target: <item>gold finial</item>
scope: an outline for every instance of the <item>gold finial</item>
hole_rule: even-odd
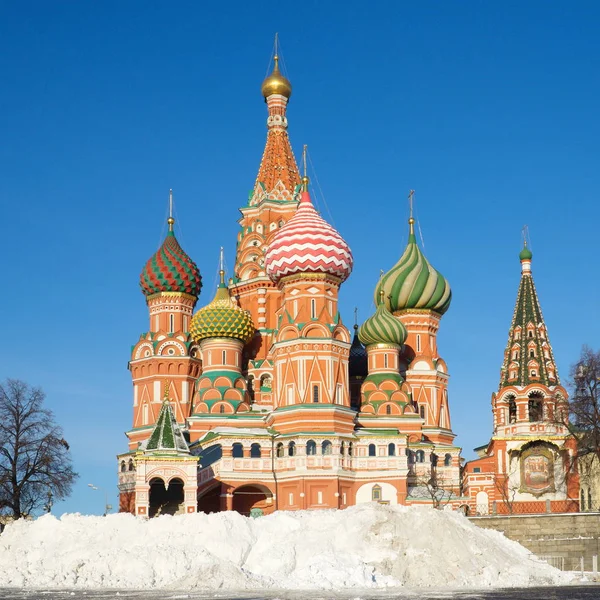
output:
[[[224,258],[224,253],[223,248],[222,246],[220,249],[219,271],[220,281],[220,285],[224,287],[225,281]]]
[[[169,216],[167,220],[167,222],[169,226],[169,232],[173,232],[173,226],[175,222],[175,220],[173,217],[173,193],[171,188],[169,191]]]
[[[384,273],[383,269],[380,269],[379,290],[379,294],[380,298],[379,303],[380,304],[384,303],[384,299],[385,293],[383,285],[383,281]]]
[[[414,190],[410,190],[408,196],[409,204],[409,208],[410,214],[408,222],[409,224],[409,233],[410,235],[414,235],[414,226],[415,220],[413,216],[413,209],[414,195],[415,191]]]
[[[303,147],[302,159],[303,163],[303,170],[304,174],[301,181],[302,183],[302,187],[303,191],[308,191],[308,185],[310,180],[307,175],[307,146],[306,143]]]
[[[163,401],[166,402],[170,401],[169,400],[169,396],[170,382],[166,380],[165,385]]]
[[[265,100],[270,96],[274,94],[281,95],[289,99],[291,95],[292,89],[291,82],[280,73],[279,66],[278,34],[276,32],[275,37],[274,68],[272,72],[263,82],[261,90]]]

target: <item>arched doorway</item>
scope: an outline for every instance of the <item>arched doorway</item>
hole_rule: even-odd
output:
[[[221,484],[219,484],[206,491],[200,496],[198,497],[197,512],[214,513],[221,511]]]
[[[243,485],[235,490],[233,494],[233,510],[234,510],[246,516],[259,516],[271,512],[273,507],[272,500],[272,494],[269,489],[264,486],[258,485]]]
[[[182,511],[184,502],[183,481],[178,478],[171,479],[167,488],[162,478],[152,478],[150,485],[149,514],[150,518],[164,514],[174,515]]]

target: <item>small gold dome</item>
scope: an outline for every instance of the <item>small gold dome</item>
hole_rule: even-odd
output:
[[[276,54],[274,60],[275,65],[272,73],[263,81],[261,89],[263,97],[266,99],[273,94],[279,94],[284,96],[289,99],[292,91],[292,86],[288,79],[283,76],[279,70],[278,61],[280,60]]]

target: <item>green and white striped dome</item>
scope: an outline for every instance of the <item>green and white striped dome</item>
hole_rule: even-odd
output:
[[[358,336],[361,342],[366,346],[382,343],[402,345],[406,339],[407,335],[406,329],[402,322],[393,316],[387,308],[383,299],[380,294],[379,303],[376,312],[362,324],[358,331]]]
[[[451,290],[448,282],[427,260],[418,246],[414,232],[414,220],[409,218],[410,227],[408,244],[403,254],[397,263],[382,278],[375,291],[375,301],[377,302],[381,289],[384,293],[385,304],[392,313],[409,309],[421,309],[433,311],[441,315],[445,313],[450,306],[451,298]]]

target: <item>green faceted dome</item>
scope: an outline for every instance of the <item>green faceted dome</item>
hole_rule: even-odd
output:
[[[407,333],[405,327],[401,321],[393,316],[387,308],[383,299],[380,294],[379,305],[374,315],[367,319],[358,330],[358,336],[361,342],[366,346],[374,344],[383,343],[402,345],[406,339]]]
[[[384,291],[385,304],[392,313],[408,309],[423,309],[433,311],[441,315],[446,312],[450,305],[451,299],[451,290],[448,282],[427,260],[418,246],[414,232],[414,221],[411,216],[409,220],[410,228],[408,244],[402,256],[389,272],[383,276],[375,291],[375,299],[377,303],[380,290]]]
[[[531,260],[532,258],[532,253],[527,246],[524,246],[524,247],[521,252],[520,251],[519,257],[521,261],[526,260]]]
[[[229,291],[222,281],[217,290],[215,297],[211,303],[196,312],[191,321],[190,332],[196,342],[209,338],[221,337],[238,339],[245,343],[253,337],[255,328],[249,313],[241,308],[231,300]]]

